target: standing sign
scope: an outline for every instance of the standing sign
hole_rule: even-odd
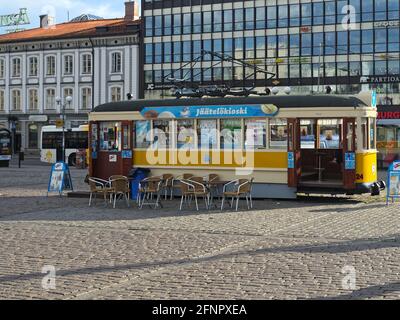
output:
[[[61,195],[64,190],[69,190],[73,191],[72,179],[71,176],[70,172],[69,167],[66,163],[62,162],[58,162],[52,166],[52,167],[48,188],[48,192],[47,194],[51,192],[57,192]]]
[[[395,200],[395,199],[400,198],[400,161],[394,161],[389,167],[388,173],[387,192],[387,206],[389,203],[389,199],[391,199],[393,204]]]

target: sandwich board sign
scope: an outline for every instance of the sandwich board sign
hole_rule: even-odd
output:
[[[65,190],[69,190],[73,191],[72,179],[71,176],[69,167],[66,163],[62,162],[58,162],[52,166],[48,187],[48,190],[47,195],[52,192],[58,192],[61,196],[63,191]]]
[[[387,190],[387,205],[389,204],[389,200],[391,199],[393,204],[395,200],[396,199],[400,198],[400,161],[394,161],[389,167],[388,173]]]

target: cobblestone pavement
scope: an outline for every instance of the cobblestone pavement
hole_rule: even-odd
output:
[[[370,201],[367,197],[355,198],[301,198],[297,201],[280,201],[274,200],[256,201],[254,211],[233,212],[177,210],[178,201],[166,202],[163,211],[127,209],[121,201],[117,209],[105,208],[100,200],[95,207],[88,208],[86,199],[61,198],[53,195],[46,197],[49,167],[29,166],[21,168],[0,168],[0,299],[334,299],[400,299],[400,216],[398,204],[387,207],[380,201]],[[47,291],[42,288],[42,268],[47,265],[56,267],[56,288]],[[75,188],[83,190],[87,187],[83,182],[84,171],[72,170]],[[355,271],[355,288],[342,287],[349,270]]]

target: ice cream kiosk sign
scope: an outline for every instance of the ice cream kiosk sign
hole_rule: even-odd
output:
[[[147,107],[143,109],[141,113],[144,118],[149,119],[196,119],[219,118],[234,118],[241,117],[239,118],[258,117],[274,117],[279,112],[279,108],[272,104],[266,104],[262,105],[237,105],[215,106],[212,105],[208,106],[192,106],[180,107],[176,106],[166,107]]]
[[[388,173],[387,188],[387,206],[388,204],[391,199],[393,203],[396,199],[400,198],[400,161],[394,161],[389,167]]]

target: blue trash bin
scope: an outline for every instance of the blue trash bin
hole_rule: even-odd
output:
[[[133,171],[131,175],[130,173],[131,181],[131,198],[132,200],[136,200],[137,198],[139,187],[140,182],[146,178],[147,178],[150,172],[150,170],[148,169],[144,169],[138,168]]]

